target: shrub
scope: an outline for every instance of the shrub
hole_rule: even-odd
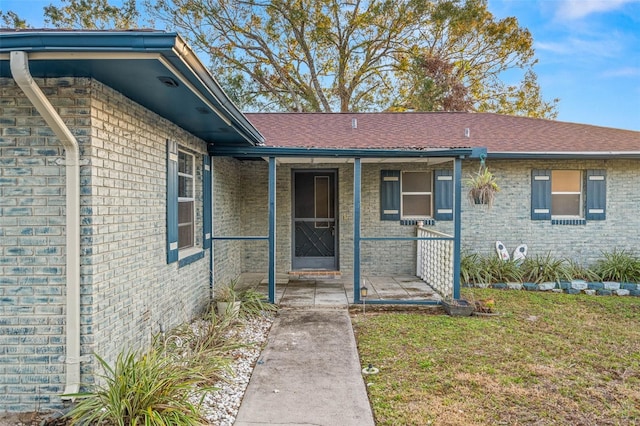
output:
[[[484,259],[483,264],[484,273],[486,282],[491,283],[522,282],[522,271],[520,268],[519,264],[512,260],[503,260],[496,256],[489,256]]]
[[[536,283],[551,282],[568,281],[572,279],[569,265],[566,259],[561,259],[553,258],[549,252],[545,256],[537,255],[534,257],[525,259],[521,266],[522,272],[522,277],[525,282],[532,282]]]
[[[604,258],[597,261],[593,268],[594,272],[599,275],[602,280],[607,281],[630,282],[640,282],[640,258],[625,250],[615,251],[602,253]]]
[[[262,315],[267,312],[272,312],[276,310],[276,306],[268,302],[263,294],[253,289],[244,290],[240,295],[240,300],[242,301],[240,309],[240,317],[256,317]]]
[[[461,256],[460,275],[460,279],[462,283],[480,283],[484,279],[484,275],[482,272],[481,260],[480,256],[476,253],[466,253]]]
[[[522,272],[518,264],[513,260],[504,261],[494,255],[482,256],[476,253],[469,253],[461,256],[461,283],[486,283],[488,284],[502,282],[522,282]]]
[[[125,426],[126,425],[205,425],[206,421],[199,412],[198,404],[191,401],[194,388],[208,381],[200,369],[194,366],[187,360],[178,364],[161,350],[155,348],[140,354],[132,352],[120,353],[113,368],[103,359],[95,355],[104,371],[103,378],[105,384],[96,386],[94,391],[73,395],[82,399],[67,415],[73,425],[78,424],[83,425],[92,424]]]
[[[573,260],[567,260],[567,269],[572,279],[581,279],[587,281],[600,281],[601,277],[593,270],[588,268],[577,262]]]
[[[229,372],[232,360],[228,352],[243,346],[233,338],[234,327],[238,324],[237,318],[230,315],[218,316],[211,308],[203,318],[176,328],[167,336],[156,336],[154,344],[150,350],[140,353],[127,352],[119,354],[113,368],[101,357],[95,355],[105,373],[101,376],[103,384],[98,385],[91,391],[75,395],[81,400],[67,415],[72,424],[89,425],[97,424],[109,426],[116,425],[201,425],[208,424],[199,411],[202,400],[196,400],[196,391],[204,396],[206,391],[215,389],[211,386],[223,378],[223,372]]]

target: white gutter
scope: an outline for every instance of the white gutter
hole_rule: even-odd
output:
[[[65,150],[66,178],[66,274],[67,278],[66,295],[66,386],[63,394],[74,394],[79,392],[80,380],[80,196],[79,149],[77,141],[30,74],[27,52],[22,51],[12,51],[10,55],[10,65],[13,78],[61,142]]]

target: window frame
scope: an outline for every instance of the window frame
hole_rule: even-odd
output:
[[[584,182],[584,170],[576,169],[551,169],[551,211],[550,211],[552,220],[555,219],[585,219],[585,208],[584,204],[586,196],[585,192],[586,190]],[[570,215],[554,214],[554,202],[553,204],[554,195],[579,195],[578,204],[578,215]],[[578,174],[579,191],[553,191],[554,178],[554,174],[561,172],[577,172]]]
[[[400,220],[408,220],[431,219],[434,217],[434,180],[433,171],[411,170],[401,170],[400,175]],[[405,214],[404,197],[406,195],[410,195],[414,196],[424,195],[429,197],[428,215],[409,215]],[[404,191],[404,176],[408,173],[418,173],[423,174],[429,177],[429,191]]]
[[[195,193],[196,189],[195,182],[196,178],[195,159],[195,155],[179,146],[178,149],[178,167],[177,174],[179,183],[181,178],[186,178],[190,180],[191,197],[181,196],[182,185],[178,184],[178,192],[177,196],[178,210],[178,247],[179,257],[182,258],[181,254],[191,249],[195,248],[196,238],[195,239],[196,227],[196,204]],[[191,203],[191,218],[190,222],[180,222],[180,203]],[[189,245],[180,245],[180,228],[183,228],[187,226],[191,226],[190,241]],[[180,171],[180,155],[184,155],[188,156],[190,164],[191,174]]]

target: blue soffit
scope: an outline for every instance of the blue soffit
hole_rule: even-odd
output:
[[[31,74],[36,78],[79,77],[93,78],[116,90],[136,102],[186,130],[210,144],[217,143],[246,146],[259,145],[264,142],[264,138],[231,101],[210,73],[177,33],[150,30],[110,31],[11,30],[0,32],[0,77],[11,78],[10,51],[24,51],[28,54]]]

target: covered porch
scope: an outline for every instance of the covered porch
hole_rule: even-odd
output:
[[[354,281],[352,275],[324,276],[277,274],[276,281],[275,303],[283,307],[303,307],[344,308],[355,303],[354,294]],[[362,283],[367,289],[367,295],[363,300],[376,300],[393,299],[398,303],[411,304],[416,301],[428,301],[439,302],[443,298],[433,288],[418,277],[409,275],[362,276]],[[269,291],[268,277],[262,273],[242,273],[238,279],[237,288],[241,290],[252,289],[268,297]]]
[[[409,304],[438,305],[443,297],[459,297],[461,189],[461,163],[463,159],[485,156],[486,150],[472,148],[450,149],[348,149],[252,147],[209,146],[212,157],[224,157],[240,162],[238,177],[250,173],[242,199],[251,206],[242,208],[244,218],[233,219],[242,225],[216,232],[216,216],[213,225],[214,258],[211,263],[215,274],[216,256],[223,258],[233,251],[216,248],[220,244],[238,243],[245,247],[244,261],[254,255],[253,270],[241,270],[244,282],[249,272],[263,275],[259,282],[254,279],[254,287],[265,293],[271,303],[324,303],[325,298],[330,303],[358,304],[362,302],[362,287],[368,287],[366,302],[372,304]],[[425,221],[403,215],[399,204],[387,206],[385,200],[391,196],[398,202],[407,193],[400,191],[401,173],[414,173],[418,171],[425,175],[434,187],[447,188],[450,198],[431,199],[437,192],[429,192],[429,215]],[[334,266],[302,267],[296,264],[298,238],[294,232],[309,230],[309,223],[324,236],[316,237],[324,249],[327,236],[336,244],[330,255],[335,257]],[[321,213],[317,207],[306,213],[298,214],[296,194],[301,192],[295,183],[301,174],[324,179],[326,188],[335,188],[335,201]],[[320,273],[334,273],[340,279],[291,279],[295,274],[306,271]],[[265,194],[248,199],[251,194],[255,194],[262,182],[266,183]],[[388,177],[386,173],[389,168],[407,170]],[[448,232],[436,232],[439,219]],[[267,274],[254,268],[258,264],[266,265]]]

